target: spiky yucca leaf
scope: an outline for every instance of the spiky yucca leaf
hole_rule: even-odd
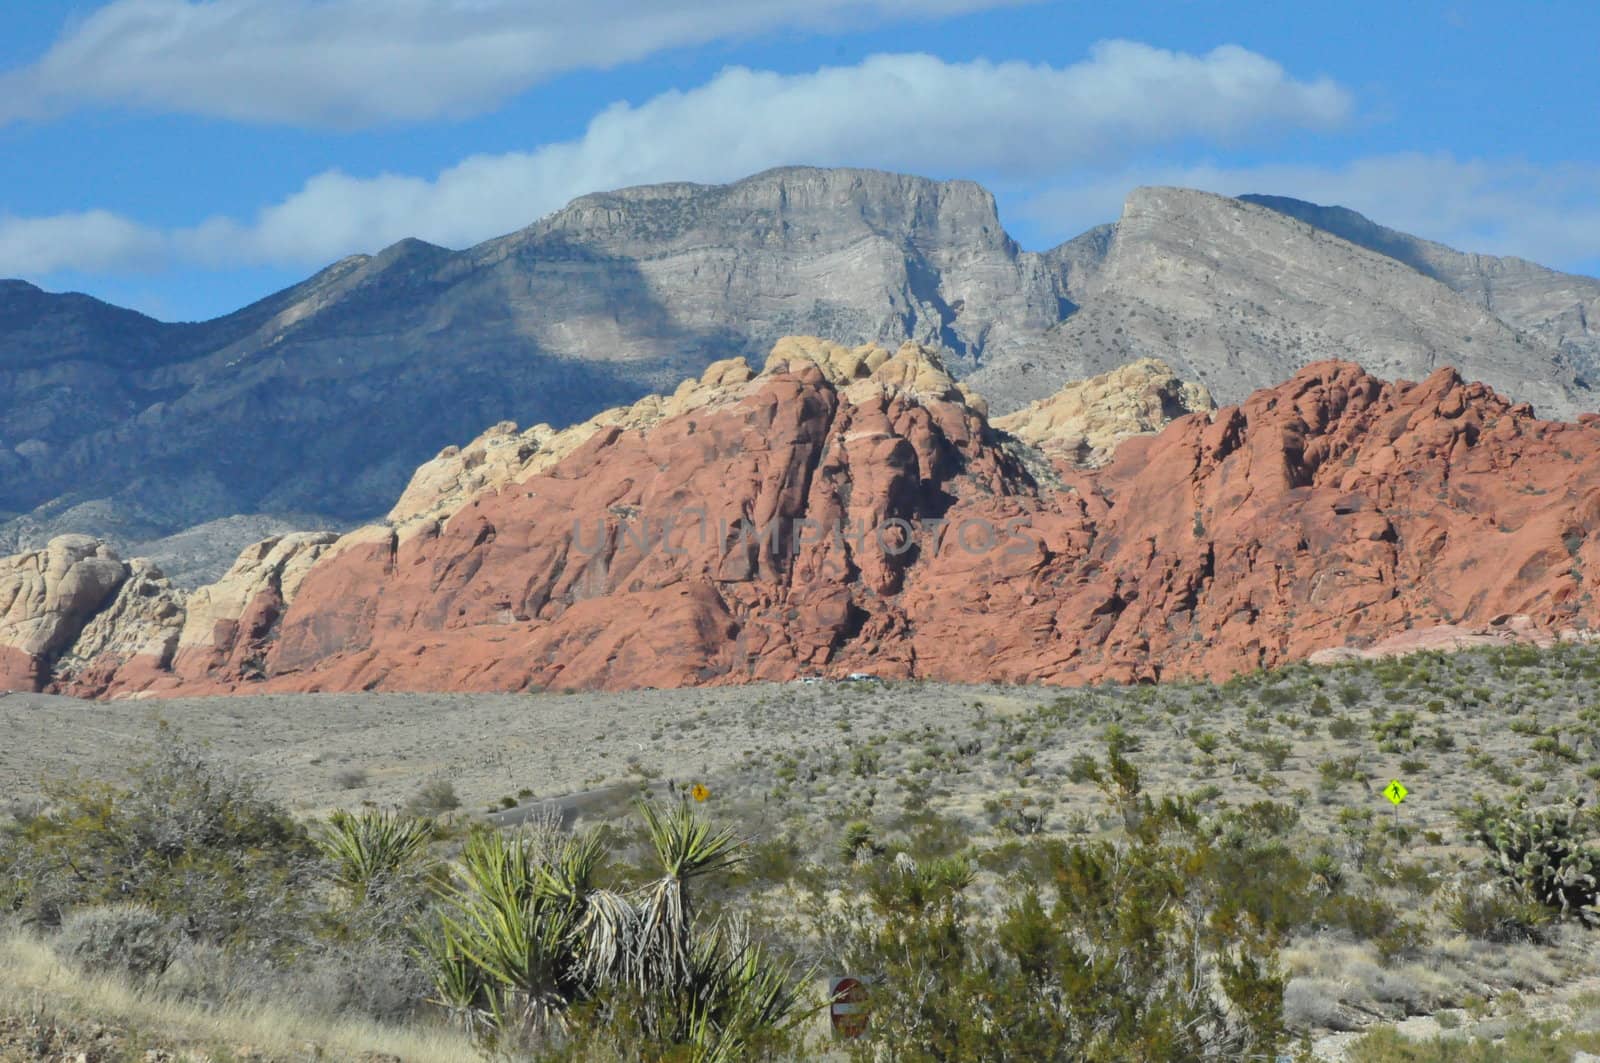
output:
[[[415,932],[416,946],[412,952],[430,972],[434,985],[434,996],[429,1000],[444,1010],[452,1024],[463,1026],[470,1032],[476,1032],[488,1016],[485,989],[480,969],[461,949],[456,935],[440,921],[436,919],[418,927]]]
[[[645,821],[651,842],[666,876],[686,881],[695,877],[728,868],[742,859],[737,834],[730,828],[714,829],[694,812],[686,799],[681,799],[663,809],[642,800],[636,804]]]
[[[417,864],[433,836],[433,824],[430,820],[401,818],[391,813],[370,810],[355,814],[340,810],[333,812],[327,824],[313,837],[319,849],[334,865],[334,880],[358,902],[365,898],[373,885],[384,878],[398,874]]]
[[[747,928],[718,923],[696,941],[690,978],[685,988],[687,1041],[694,1047],[693,1059],[698,1063],[722,1063],[745,1058],[753,1040],[761,1035],[789,1028],[825,1005],[803,1011],[800,1007],[800,988],[814,976],[814,971],[796,980],[792,968],[775,963],[760,946],[750,941]]]
[[[539,888],[555,899],[570,906],[581,905],[594,888],[593,879],[605,856],[604,840],[598,832],[590,832],[580,836],[565,839],[555,847],[548,861],[539,866]]]
[[[525,838],[511,837],[494,830],[480,829],[470,833],[459,859],[458,874],[461,886],[447,889],[447,893],[489,890],[497,894],[520,899],[533,896],[538,880],[537,868],[529,841]]]

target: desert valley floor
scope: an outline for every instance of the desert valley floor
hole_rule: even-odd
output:
[[[302,816],[367,805],[402,808],[429,784],[448,780],[462,803],[456,816],[514,825],[553,807],[582,824],[624,824],[635,796],[703,784],[708,814],[736,825],[751,844],[766,905],[804,865],[838,863],[841,839],[863,821],[883,840],[978,854],[980,896],[1007,872],[986,856],[1025,836],[1110,837],[1121,824],[1093,774],[1095,758],[1116,735],[1152,794],[1186,795],[1211,816],[1273,802],[1296,810],[1284,833],[1298,851],[1326,853],[1428,936],[1401,947],[1340,928],[1300,934],[1284,952],[1286,1019],[1312,1034],[1318,1060],[1390,1058],[1345,1053],[1375,1023],[1418,1036],[1494,1036],[1523,1022],[1554,1022],[1577,1037],[1600,1031],[1600,954],[1593,931],[1567,925],[1543,944],[1489,941],[1450,928],[1451,883],[1483,858],[1464,836],[1456,812],[1476,799],[1595,797],[1600,648],[1572,646],[1543,651],[1516,646],[1323,667],[1297,666],[1216,684],[1072,689],[870,681],[812,682],[605,694],[327,694],[95,702],[26,693],[0,697],[0,787],[17,811],[40,793],[45,780],[75,773],[111,779],[173,736],[257,777],[266,791]],[[1398,813],[1380,792],[1394,778],[1411,792]]]

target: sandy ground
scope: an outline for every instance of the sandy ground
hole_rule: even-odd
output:
[[[1454,812],[1477,797],[1503,802],[1523,788],[1545,801],[1600,792],[1600,652],[1579,651],[1518,662],[1509,654],[1481,653],[1404,665],[1294,670],[1248,685],[1079,690],[919,683],[828,682],[613,694],[460,695],[420,694],[274,695],[183,700],[94,702],[38,695],[0,695],[0,805],[37,796],[43,779],[77,774],[115,780],[173,735],[257,777],[266,792],[304,815],[363,804],[401,806],[432,779],[448,779],[468,813],[483,813],[506,797],[521,797],[521,808],[495,817],[506,823],[554,801],[585,818],[612,819],[642,785],[705,783],[714,791],[709,810],[761,843],[783,841],[822,861],[833,860],[845,822],[867,820],[883,831],[912,830],[925,809],[960,825],[974,839],[1003,840],[1019,831],[1019,809],[1031,809],[1043,833],[1077,838],[1116,830],[1117,817],[1080,763],[1104,755],[1107,734],[1120,729],[1153,794],[1190,793],[1206,813],[1271,798],[1299,809],[1298,839],[1356,866],[1375,835],[1405,823],[1404,855],[1446,875],[1481,861],[1481,852],[1465,842]],[[1419,955],[1392,964],[1380,961],[1370,945],[1323,934],[1296,941],[1284,953],[1285,970],[1364,1026],[1375,1018],[1427,1037],[1444,1030],[1435,1016],[1474,996],[1491,1001],[1481,1017],[1452,1019],[1452,1036],[1491,1029],[1518,1015],[1600,1024],[1600,975],[1593,933],[1573,929],[1556,946],[1494,945],[1456,935],[1442,923],[1441,896],[1396,881],[1378,891],[1431,932]],[[1317,1059],[1339,1060],[1352,1036],[1320,1024]],[[1381,792],[1396,777],[1412,791],[1398,813]]]
[[[98,702],[31,694],[0,695],[0,794],[19,799],[38,793],[43,780],[73,774],[116,780],[171,734],[259,777],[266,791],[299,812],[314,812],[371,801],[383,806],[404,803],[431,777],[450,779],[467,809],[483,808],[502,797],[530,789],[537,798],[557,797],[639,777],[631,762],[661,780],[713,779],[745,760],[746,750],[768,754],[843,744],[833,721],[840,700],[865,719],[941,724],[978,697],[1001,712],[1037,704],[1040,695],[1021,688],[860,683],[646,691],[617,694],[329,694]]]

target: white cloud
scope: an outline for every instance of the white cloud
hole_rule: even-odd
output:
[[[664,180],[727,181],[782,164],[853,165],[921,172],[1034,180],[1087,164],[1124,159],[1151,146],[1191,141],[1230,142],[1282,126],[1326,126],[1338,123],[1351,109],[1347,94],[1331,81],[1297,82],[1275,62],[1237,47],[1222,47],[1200,57],[1125,42],[1108,42],[1078,64],[1061,68],[1021,63],[949,63],[928,55],[880,55],[855,65],[792,76],[732,67],[697,89],[665,93],[637,106],[618,102],[592,119],[582,137],[521,153],[471,157],[430,179],[403,175],[354,177],[333,170],[311,178],[299,191],[248,220],[217,218],[166,237],[176,256],[217,266],[241,263],[320,264],[354,251],[372,251],[409,235],[449,246],[463,246],[519,228],[585,192]],[[0,257],[0,272],[40,272],[22,260]]]
[[[0,276],[44,276],[59,270],[107,271],[156,265],[165,257],[169,241],[163,234],[106,211],[95,210],[34,218],[20,218],[0,213]]]
[[[1471,252],[1518,256],[1559,268],[1590,270],[1600,258],[1600,165],[1584,163],[1537,166],[1521,160],[1459,160],[1448,154],[1403,153],[1359,159],[1339,165],[1272,164],[1244,167],[1213,165],[1130,167],[1045,189],[1031,196],[1021,212],[1036,224],[1065,239],[1098,222],[1115,220],[1128,190],[1138,185],[1178,185],[1226,194],[1265,193],[1348,207],[1383,225]]]
[[[863,24],[946,16],[1036,0],[696,0],[391,0],[115,0],[69,28],[37,63],[0,76],[0,122],[41,117],[83,105],[106,104],[253,121],[341,128],[476,113],[564,71],[617,66],[662,50],[789,28],[825,31]]]

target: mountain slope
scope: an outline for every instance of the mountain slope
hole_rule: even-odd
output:
[[[1529,401],[1545,416],[1568,417],[1600,405],[1600,394],[1585,388],[1559,351],[1444,284],[1396,260],[1262,205],[1186,189],[1142,188],[1132,192],[1112,233],[1097,242],[1098,256],[1077,250],[1082,278],[1073,297],[1082,307],[1027,351],[997,355],[973,376],[972,383],[1003,410],[1066,382],[1144,357],[1162,358],[1186,378],[1203,382],[1220,401],[1237,402],[1254,389],[1273,385],[1303,366],[1327,358],[1353,359],[1377,375],[1418,379],[1447,364],[1517,399]]]
[[[1600,386],[1600,279],[1559,272],[1519,258],[1466,253],[1380,225],[1347,208],[1322,206],[1286,197],[1247,194],[1238,198],[1284,213],[1351,242],[1403,262],[1480,305],[1514,327],[1527,332],[1563,354],[1568,364],[1593,387]]]
[[[645,400],[561,439],[500,428],[423,466],[388,523],[334,535],[285,536],[247,549],[225,581],[179,600],[154,571],[119,564],[88,539],[58,539],[48,551],[0,561],[0,682],[88,695],[282,690],[621,688],[720,684],[866,671],[884,676],[1070,684],[1232,674],[1402,635],[1440,644],[1515,616],[1525,638],[1591,637],[1600,626],[1600,415],[1575,424],[1549,422],[1444,368],[1419,383],[1384,383],[1350,363],[1320,362],[1236,406],[1179,415],[1156,434],[1123,439],[1101,468],[1047,462],[1049,423],[1029,418],[1037,451],[991,426],[982,402],[951,378],[931,350],[908,343],[897,352],[786,339],[758,375],[741,362],[721,363],[664,399]],[[1063,399],[1165,421],[1166,377],[1151,365],[1120,393],[1108,379]]]
[[[1345,216],[1308,225],[1280,209],[1171,188],[1136,190],[1121,218],[1042,254],[1022,251],[1001,226],[992,196],[979,186],[868,171],[784,168],[725,186],[662,185],[589,195],[520,231],[459,252],[408,239],[373,256],[350,256],[295,286],[216,321],[171,326],[79,296],[48,295],[18,282],[0,286],[0,551],[40,544],[59,532],[91,532],[124,547],[241,513],[277,528],[287,513],[317,515],[333,526],[381,514],[421,461],[497,422],[572,424],[733,357],[760,358],[784,334],[809,333],[848,344],[914,341],[939,346],[954,376],[971,381],[1002,413],[1143,356],[1159,358],[1227,403],[1325,356],[1356,360],[1378,374],[1418,379],[1446,364],[1554,417],[1600,406],[1582,382],[1592,313],[1583,280],[1491,260],[1423,248],[1398,257],[1360,245],[1383,242]],[[1468,291],[1477,275],[1497,277],[1485,297]]]
[[[945,344],[969,364],[1014,333],[1046,328],[1060,313],[1051,274],[1038,256],[1022,253],[999,225],[992,197],[976,185],[869,172],[790,169],[715,188],[679,184],[588,196],[521,232],[460,252],[407,240],[375,256],[348,258],[294,288],[218,321],[186,326],[119,322],[121,347],[140,354],[88,365],[69,357],[42,370],[8,374],[0,450],[13,473],[0,484],[0,512],[35,514],[0,534],[0,548],[76,529],[136,542],[231,513],[302,511],[352,519],[382,512],[416,465],[441,447],[504,419],[564,425],[675,382],[721,357],[762,354],[783,334],[808,331],[850,340],[916,338]],[[76,326],[0,292],[0,367],[40,349],[37,332],[70,335]]]

